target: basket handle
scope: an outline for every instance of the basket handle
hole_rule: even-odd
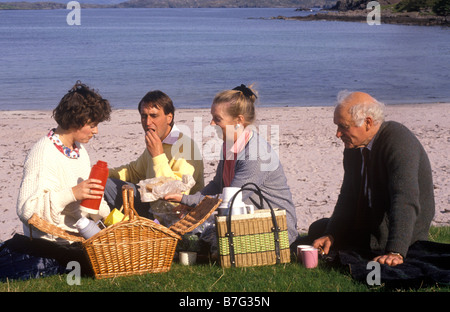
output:
[[[259,209],[263,209],[263,201],[265,201],[270,209],[272,220],[273,225],[272,230],[274,233],[274,237],[276,258],[276,262],[278,265],[281,261],[280,250],[280,242],[279,233],[281,230],[278,226],[274,210],[269,201],[264,197],[263,192],[255,183],[250,182],[243,185],[240,190],[235,193],[232,198],[230,204],[229,211],[227,219],[227,231],[226,236],[228,236],[229,245],[230,253],[230,261],[232,266],[235,266],[235,260],[234,245],[233,240],[234,234],[231,230],[231,220],[233,204],[236,197],[238,193],[245,190],[252,191],[259,195],[260,201],[260,205]]]
[[[139,216],[134,207],[134,189],[130,186],[126,184],[122,186],[122,191],[124,216],[122,220],[123,221],[128,215],[129,221],[130,221]]]

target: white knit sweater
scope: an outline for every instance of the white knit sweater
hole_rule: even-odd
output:
[[[17,203],[17,213],[20,219],[23,223],[24,235],[31,236],[27,220],[35,213],[43,219],[58,226],[63,229],[76,233],[75,223],[83,216],[87,215],[80,210],[80,201],[76,200],[72,191],[72,187],[89,178],[91,166],[89,156],[83,145],[79,144],[80,157],[76,159],[69,158],[61,153],[54,145],[47,136],[40,139],[32,148],[25,161],[23,175]],[[57,241],[61,241],[56,237],[40,232],[33,228],[32,236]],[[109,207],[103,199],[98,213],[102,218],[107,216],[110,211]]]

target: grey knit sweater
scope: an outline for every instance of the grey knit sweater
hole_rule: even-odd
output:
[[[358,234],[368,235],[371,250],[377,253],[398,252],[405,256],[410,245],[419,240],[427,240],[429,228],[435,212],[434,195],[431,166],[426,152],[414,134],[404,126],[396,122],[390,121],[383,123],[375,137],[370,157],[369,168],[369,186],[371,190],[371,208],[367,211],[368,223],[365,228],[365,233]],[[345,172],[341,191],[334,212],[328,225],[327,232],[335,237],[336,242],[349,243],[357,237],[352,231],[356,209],[357,198],[361,177],[361,155],[359,149],[344,149],[344,168]]]
[[[278,208],[285,209],[288,228],[289,243],[292,244],[298,236],[297,225],[297,219],[291,193],[287,184],[287,180],[277,154],[272,148],[268,142],[255,132],[253,134],[243,150],[239,154],[235,166],[235,174],[230,186],[233,187],[241,187],[246,183],[252,182],[256,184],[264,194],[266,198],[271,204],[273,208]],[[212,195],[221,194],[224,187],[223,182],[223,171],[224,161],[220,159],[214,179],[200,191],[192,195],[183,195],[181,203],[190,206],[194,206],[199,203],[205,195]],[[243,201],[247,204],[259,203],[259,196],[250,191],[243,191]]]

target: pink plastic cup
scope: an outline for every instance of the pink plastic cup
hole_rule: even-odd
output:
[[[302,257],[301,251],[302,249],[306,249],[313,248],[313,246],[311,245],[298,245],[297,248],[297,258],[298,262],[303,262]]]
[[[312,268],[316,268],[318,264],[318,249],[314,248],[310,247],[312,248],[305,248],[301,249],[301,257],[304,267],[307,268],[311,269]]]

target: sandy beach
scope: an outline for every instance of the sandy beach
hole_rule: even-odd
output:
[[[260,132],[268,137],[268,141],[277,148],[292,192],[297,214],[299,231],[306,232],[310,224],[317,219],[330,216],[333,210],[339,191],[343,174],[342,162],[343,144],[335,135],[336,128],[333,122],[333,107],[329,107],[302,107],[258,108],[256,125]],[[37,140],[48,133],[48,130],[56,125],[51,116],[51,111],[0,111],[0,235],[0,241],[9,239],[15,233],[22,233],[22,225],[16,214],[16,203],[22,176],[23,164],[28,152]],[[436,210],[433,226],[450,225],[449,161],[450,147],[450,126],[448,122],[450,115],[450,103],[434,103],[436,104],[392,105],[386,107],[386,119],[401,122],[414,132],[422,143],[429,156],[433,170]],[[111,121],[100,124],[98,135],[86,145],[93,165],[98,160],[105,160],[111,168],[136,159],[144,151],[144,138],[137,110],[129,110],[114,110]],[[205,184],[212,180],[218,162],[211,154],[214,140],[208,127],[210,120],[209,109],[181,109],[176,111],[175,119],[176,123],[192,133],[193,138],[201,141],[205,168]]]

